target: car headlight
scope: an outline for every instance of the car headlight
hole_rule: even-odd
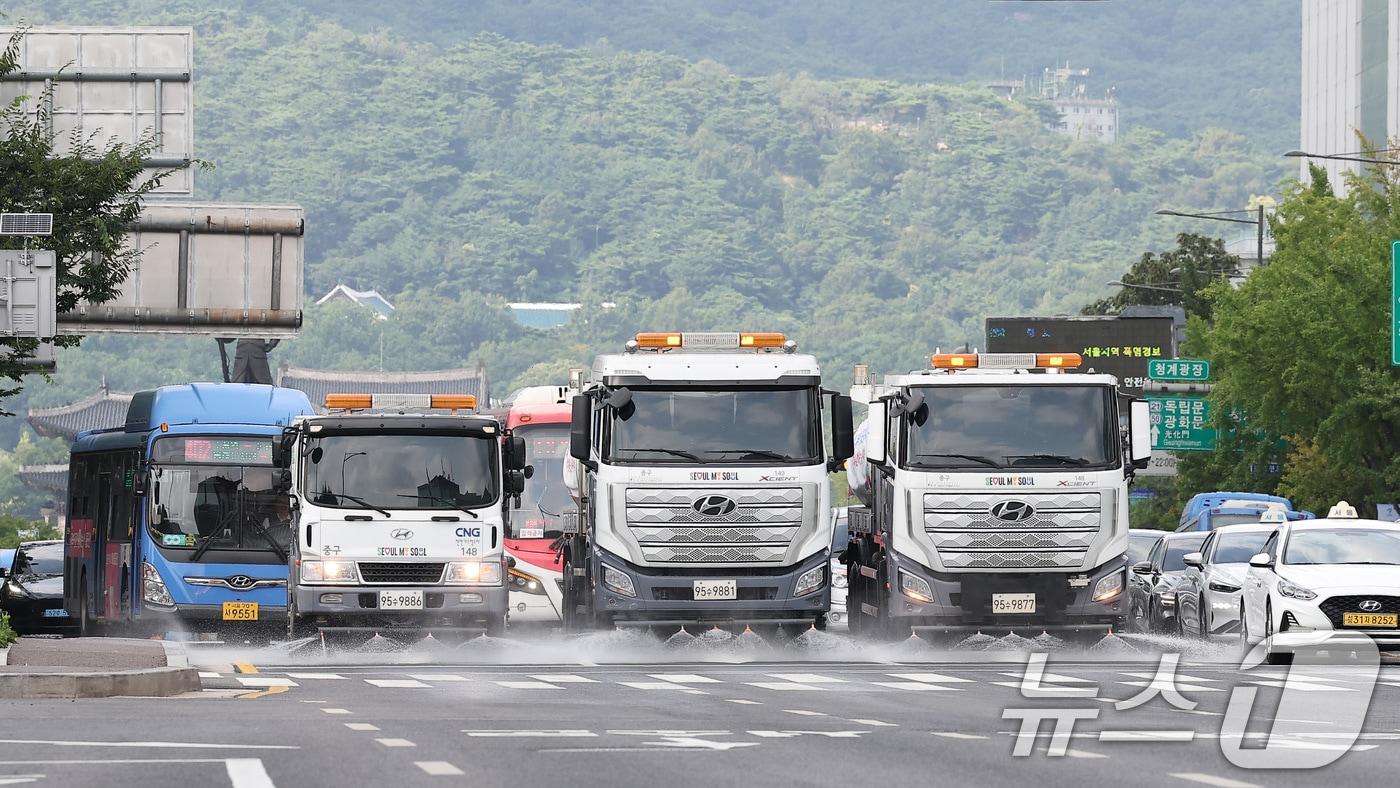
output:
[[[165,583],[154,566],[148,562],[142,562],[142,600],[160,606],[173,606],[174,602]]]
[[[847,588],[848,584],[847,571],[845,565],[838,562],[832,562],[831,567],[831,581],[833,588],[843,589]]]
[[[509,572],[509,590],[534,595],[545,595],[544,583],[534,576],[513,568]]]
[[[301,582],[314,583],[331,583],[336,582],[357,583],[357,575],[354,563],[349,561],[329,560],[303,560],[300,565],[300,574]]]
[[[824,583],[826,567],[819,565],[803,573],[798,579],[794,588],[794,596],[801,596],[820,589]]]
[[[1300,600],[1311,600],[1317,597],[1316,593],[1306,588],[1280,578],[1277,588],[1278,592],[1283,596]]]
[[[498,562],[467,561],[449,563],[444,582],[448,584],[494,585],[500,585],[502,580],[502,565]]]
[[[1177,594],[1174,590],[1169,592],[1163,592],[1159,598],[1163,607],[1175,607],[1177,600]]]
[[[1231,584],[1220,581],[1212,581],[1208,584],[1210,590],[1221,593],[1235,593],[1241,591],[1241,586]]]
[[[934,601],[931,586],[923,579],[901,570],[900,575],[900,588],[905,595],[917,601],[926,603]]]
[[[623,596],[635,597],[636,593],[632,580],[627,574],[603,563],[603,586]]]
[[[1109,601],[1120,595],[1123,589],[1123,572],[1116,572],[1100,579],[1096,584],[1091,598],[1093,602],[1100,603]]]

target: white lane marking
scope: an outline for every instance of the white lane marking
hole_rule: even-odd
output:
[[[846,683],[844,679],[809,673],[782,673],[780,674],[765,674],[771,677],[784,681],[805,684],[821,684]]]
[[[1105,759],[1110,756],[1104,754],[1072,749],[1067,748],[1064,753],[1065,756],[1084,759]]]
[[[541,681],[556,683],[598,683],[596,680],[582,676],[571,674],[530,674],[531,678]]]
[[[616,682],[621,685],[644,690],[665,690],[681,692],[689,694],[709,694],[705,691],[686,687],[686,686],[663,681],[657,682],[625,682]]]
[[[762,705],[760,702],[747,699],[739,699],[731,698],[726,700],[729,702],[742,705]]]
[[[932,735],[944,738],[966,740],[983,740],[989,738],[982,735],[971,734],[956,732],[948,732],[932,731],[931,734]]]
[[[1177,674],[1173,677],[1179,681],[1199,684],[1200,683],[1210,683],[1223,681],[1222,679],[1198,677]],[[1133,678],[1147,680],[1153,680],[1158,677],[1155,673],[1123,672],[1121,675]]]
[[[199,671],[199,678],[221,678],[221,673],[216,672]]]
[[[322,700],[301,700],[300,702],[308,704],[323,704],[328,701]]]
[[[908,681],[904,682],[872,682],[872,684],[889,688],[894,689],[913,691],[959,691],[954,688],[927,683],[914,681]]]
[[[1116,682],[1124,685],[1147,688],[1163,691],[1174,689],[1183,692],[1223,692],[1222,688],[1204,686],[1165,679],[1151,681],[1122,681]]]
[[[666,674],[648,674],[650,677],[665,681],[681,684],[722,683],[718,680],[713,678],[692,674]]]
[[[823,712],[795,709],[783,709],[784,712],[796,715],[809,716],[830,716]]]
[[[384,746],[394,748],[416,747],[416,744],[408,740],[400,738],[378,738],[374,740]]]
[[[556,685],[540,681],[494,681],[494,683],[502,687],[512,689],[552,689],[557,690],[563,688]]]
[[[380,731],[379,727],[373,724],[356,722],[344,723],[347,728],[357,731]]]
[[[1222,788],[1259,788],[1256,784],[1249,783],[1218,776],[1200,773],[1170,773],[1169,776],[1184,780]]]
[[[325,713],[333,715],[348,715],[352,713],[350,710],[342,708],[322,708],[321,710]]]
[[[300,672],[290,672],[286,674],[290,678],[313,680],[343,680],[347,678],[342,675],[334,673]]]
[[[466,677],[455,674],[406,674],[411,678],[416,680],[432,682],[432,681],[445,682],[467,682],[471,680]],[[430,763],[446,763],[444,762],[427,762]]]
[[[464,772],[450,763],[443,761],[421,761],[414,764],[426,773],[433,776],[454,776],[463,775]]]
[[[1354,692],[1354,689],[1335,685],[1328,685],[1290,679],[1286,681],[1256,680],[1249,682],[1256,685],[1308,692]]]
[[[45,778],[44,774],[37,774],[33,775],[11,775],[0,778],[0,785],[10,785],[32,783]]]
[[[783,691],[794,691],[798,690],[807,691],[819,691],[825,688],[809,684],[803,684],[791,682],[745,682],[750,686],[765,689]]]
[[[286,678],[258,677],[250,677],[238,676],[237,681],[244,686],[249,687],[295,687],[300,685]]]
[[[518,738],[541,737],[574,738],[595,738],[598,734],[586,729],[562,729],[560,730],[466,730],[460,731],[470,737],[487,738]]]
[[[546,748],[536,752],[554,754],[573,753],[607,753],[611,754],[630,753],[675,752],[676,747],[589,747],[587,748]],[[685,748],[694,751],[704,751],[699,748]]]
[[[881,721],[872,719],[851,718],[849,721],[864,725],[876,727],[897,727],[896,724]]]
[[[258,745],[246,744],[140,741],[89,741],[5,739],[0,739],[0,744],[22,744],[76,747],[146,748],[171,749],[250,749],[297,750],[300,746],[288,745]]]
[[[1038,677],[1041,685],[1052,684],[1069,683],[1094,684],[1099,683],[1092,679],[1086,679],[1049,673],[1044,673]],[[1018,673],[1001,673],[1001,675],[1013,678],[1018,680],[1018,682],[1025,680],[1025,675]],[[1032,671],[1031,678],[1033,679],[1037,678]],[[1019,682],[1015,686],[1020,686]]]
[[[274,784],[259,759],[229,759],[225,762],[227,772],[233,788],[275,788]]]
[[[904,680],[929,683],[968,683],[973,680],[959,677],[948,676],[935,673],[922,672],[918,673],[889,673],[885,675]]]
[[[421,681],[408,679],[364,679],[365,682],[377,687],[386,688],[428,688],[431,686]]]
[[[1169,742],[1189,742],[1195,739],[1197,732],[1193,730],[1143,730],[1137,731],[1127,730],[1109,731],[1098,731],[1097,739],[1101,742],[1139,742],[1146,741]]]

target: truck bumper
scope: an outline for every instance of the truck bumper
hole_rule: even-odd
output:
[[[394,586],[391,591],[422,591],[424,600],[424,610],[382,610],[378,608],[379,587],[318,585],[314,586],[297,586],[292,590],[298,617],[324,617],[340,623],[357,623],[412,626],[426,625],[440,621],[456,622],[466,619],[482,619],[505,614],[507,607],[507,591],[505,586],[487,587],[459,586]]]
[[[724,568],[702,569],[685,567],[663,568],[636,566],[613,554],[595,547],[592,555],[596,611],[611,618],[618,626],[652,624],[809,622],[828,611],[830,602],[829,551],[824,550],[790,566],[773,568]],[[738,600],[694,600],[692,583],[697,580],[735,580]],[[625,575],[631,580],[635,596],[625,596],[602,583],[604,564]],[[818,589],[798,597],[793,594],[798,578],[817,567],[824,573]]]
[[[890,611],[892,616],[907,621],[916,628],[947,631],[1076,630],[1106,629],[1115,625],[1127,614],[1127,557],[1119,557],[1091,570],[1070,572],[980,573],[938,573],[895,553],[892,565]],[[992,594],[1023,594],[1034,593],[1036,604],[1034,613],[992,613]],[[933,591],[934,601],[928,602],[914,599],[902,591],[899,573],[906,573],[925,581]],[[1101,581],[1117,574],[1120,591],[1099,602],[1093,599]]]

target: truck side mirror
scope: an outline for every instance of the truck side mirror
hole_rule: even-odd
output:
[[[1133,399],[1130,405],[1130,462],[1132,467],[1136,469],[1148,468],[1152,457],[1152,441],[1150,408],[1147,400]]]
[[[873,465],[882,466],[887,464],[886,450],[887,402],[883,401],[869,402],[868,419],[868,428],[865,451],[867,461]]]
[[[592,415],[592,404],[589,396],[576,396],[572,402],[572,409],[570,433],[570,456],[577,460],[586,467],[592,469],[591,451],[592,441],[591,437]]]
[[[506,460],[507,468],[514,471],[523,470],[526,464],[526,445],[523,437],[517,436],[512,436],[507,439],[506,448]]]
[[[292,450],[299,432],[296,428],[288,428],[283,430],[281,436],[275,440],[273,451],[273,464],[278,467],[285,468],[290,468]]]
[[[831,456],[828,461],[828,470],[834,472],[848,459],[854,454],[854,430],[851,397],[834,393],[831,402],[831,423],[832,441]]]
[[[510,496],[517,496],[524,492],[526,476],[523,470],[515,469],[511,469],[506,471],[504,480],[505,484],[505,493]]]
[[[147,467],[140,467],[134,475],[133,484],[133,496],[144,496],[148,493],[150,469]]]

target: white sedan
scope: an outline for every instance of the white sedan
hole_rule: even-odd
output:
[[[1212,635],[1237,632],[1240,625],[1239,615],[1244,578],[1249,568],[1248,561],[1261,550],[1265,541],[1280,523],[1263,522],[1254,524],[1227,525],[1214,530],[1198,552],[1184,557],[1188,568],[1188,586],[1179,592],[1177,602],[1184,632],[1204,637]]]
[[[1250,559],[1242,597],[1243,639],[1250,645],[1269,640],[1268,662],[1290,662],[1289,635],[1301,635],[1300,642],[1308,642],[1320,632],[1347,631],[1369,635],[1381,648],[1400,646],[1400,524],[1356,518],[1355,510],[1344,502],[1335,506],[1326,519],[1296,521],[1282,524],[1268,537],[1259,553]]]

